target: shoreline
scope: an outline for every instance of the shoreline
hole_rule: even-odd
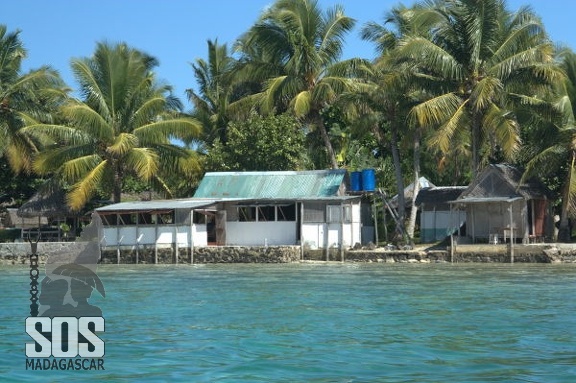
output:
[[[287,263],[308,262],[391,263],[545,263],[576,263],[576,244],[550,243],[541,244],[514,244],[512,255],[508,244],[474,244],[458,245],[453,249],[447,247],[418,245],[414,250],[389,250],[385,248],[340,250],[336,248],[315,250],[303,249],[299,246],[263,246],[249,247],[237,246],[182,248],[165,247],[165,248],[136,247],[102,249],[100,263],[105,264],[198,264],[227,263]],[[0,265],[20,265],[29,263],[30,248],[28,244],[20,243],[1,243],[0,248]],[[50,255],[77,251],[88,243],[79,242],[47,242],[38,244],[39,264],[44,264]]]

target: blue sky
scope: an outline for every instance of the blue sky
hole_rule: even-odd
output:
[[[158,58],[160,62],[157,72],[159,78],[172,85],[177,96],[190,108],[185,98],[184,89],[196,87],[190,65],[198,58],[206,58],[207,40],[212,38],[229,45],[252,25],[263,9],[274,2],[270,0],[99,0],[94,1],[50,0],[4,0],[2,4],[2,14],[0,24],[5,24],[9,31],[21,30],[20,36],[28,52],[28,58],[24,62],[24,70],[49,65],[58,70],[68,85],[75,89],[76,84],[69,68],[71,58],[91,56],[98,41],[125,42]],[[356,57],[373,58],[374,47],[358,37],[360,28],[368,21],[382,22],[383,15],[398,4],[412,5],[414,1],[378,0],[319,0],[319,4],[325,9],[336,4],[342,5],[348,15],[357,20],[356,27],[346,40],[346,47],[343,58]],[[576,36],[573,31],[574,16],[576,12],[576,1],[540,0],[506,0],[509,10],[516,10],[522,5],[529,5],[541,17],[553,41],[567,45],[576,51]]]

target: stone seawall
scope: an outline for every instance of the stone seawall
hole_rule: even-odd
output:
[[[241,247],[197,247],[193,252],[188,248],[180,248],[176,251],[173,247],[157,248],[143,246],[138,248],[116,249],[102,249],[100,262],[107,264],[135,264],[214,263],[289,263],[301,261],[300,246]],[[379,248],[372,250],[349,250],[342,253],[331,249],[327,255],[325,250],[304,250],[304,261],[326,261],[398,263],[431,263],[446,262],[463,263],[467,262],[488,263],[511,263],[510,250],[506,245],[458,245],[452,253],[449,247],[445,250],[432,249],[408,250],[396,250],[390,251]],[[514,247],[514,263],[576,263],[576,244],[539,244],[537,245],[518,245]],[[0,243],[0,264],[25,264],[29,262],[28,257],[31,251],[29,243]],[[45,263],[48,256],[70,253],[77,253],[86,246],[86,242],[42,242],[38,245],[39,263]]]
[[[195,263],[283,263],[298,262],[300,259],[300,248],[296,246],[242,247],[217,247],[196,247],[192,252],[190,248],[179,248],[177,253],[174,248],[160,248],[156,249],[148,247],[144,247],[137,249],[119,250],[106,250],[102,251],[101,263],[123,263],[152,263],[165,264],[182,263],[186,264]]]
[[[459,245],[452,253],[450,248],[443,250],[399,250],[387,251],[382,249],[368,250],[353,250],[345,253],[345,261],[354,262],[379,262],[430,263],[443,262],[466,263],[511,263],[512,259],[509,246],[505,245]],[[576,263],[576,244],[551,244],[521,245],[514,245],[514,263]]]
[[[44,264],[48,256],[56,256],[69,253],[75,253],[77,254],[86,246],[87,242],[39,242],[37,245],[37,252],[39,256],[39,262]],[[21,242],[19,243],[0,243],[0,264],[23,264],[29,262],[29,255],[31,252],[31,247],[29,243]]]

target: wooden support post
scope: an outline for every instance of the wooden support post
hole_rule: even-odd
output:
[[[378,226],[378,212],[376,204],[376,199],[375,195],[372,195],[373,204],[372,204],[374,219],[374,232],[375,230],[374,237],[376,247],[378,247],[379,243]]]
[[[300,223],[300,251],[301,259],[303,262],[304,258],[304,241],[303,226],[304,210],[304,206],[303,202],[300,202],[300,215],[299,219]]]
[[[345,206],[341,204],[340,207],[340,216],[341,214],[340,221],[340,245],[339,243],[340,258],[341,262],[344,262],[344,220]]]
[[[456,240],[455,242],[454,237],[452,233],[450,236],[450,262],[453,263],[454,261],[455,246],[457,245]]]
[[[159,216],[157,213],[156,215],[155,230],[154,249],[154,264],[158,264],[158,224]]]
[[[514,263],[514,234],[513,219],[512,202],[510,202],[509,205],[509,217],[510,223],[509,221],[510,227],[510,249],[509,247],[510,261],[512,263]]]

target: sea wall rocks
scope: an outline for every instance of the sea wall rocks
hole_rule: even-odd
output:
[[[39,242],[37,245],[37,253],[39,256],[39,263],[45,263],[47,258],[52,255],[61,255],[69,253],[74,253],[78,254],[87,244],[84,242]],[[30,243],[20,242],[18,243],[0,243],[0,264],[23,264],[29,262],[29,256],[31,253],[31,247]]]
[[[194,252],[194,263],[288,263],[300,261],[300,247],[296,246],[270,246],[268,247],[208,247],[196,248]]]
[[[452,252],[450,248],[443,250],[439,249],[403,250],[385,250],[381,248],[352,250],[341,252],[337,249],[323,250],[305,250],[302,259],[300,246],[236,247],[198,247],[194,249],[167,247],[135,247],[119,249],[115,248],[102,249],[100,262],[106,264],[123,264],[226,263],[287,263],[305,261],[327,261],[397,263],[437,263],[444,262],[465,263],[469,262],[484,263],[511,263],[510,248],[505,245],[483,245],[458,245]],[[576,244],[540,244],[536,245],[514,245],[514,263],[576,263]],[[39,263],[45,263],[49,256],[54,255],[76,254],[86,247],[87,242],[40,242],[38,246]],[[29,263],[30,243],[0,243],[0,264],[24,264]]]
[[[102,251],[102,263],[160,263],[158,264],[187,263],[285,263],[296,262],[300,260],[300,248],[296,246],[244,247],[220,247],[212,246],[210,247],[196,247],[193,251],[189,248],[179,248],[177,254],[175,248],[150,248],[142,247],[138,249],[124,249],[120,250],[114,249]]]

